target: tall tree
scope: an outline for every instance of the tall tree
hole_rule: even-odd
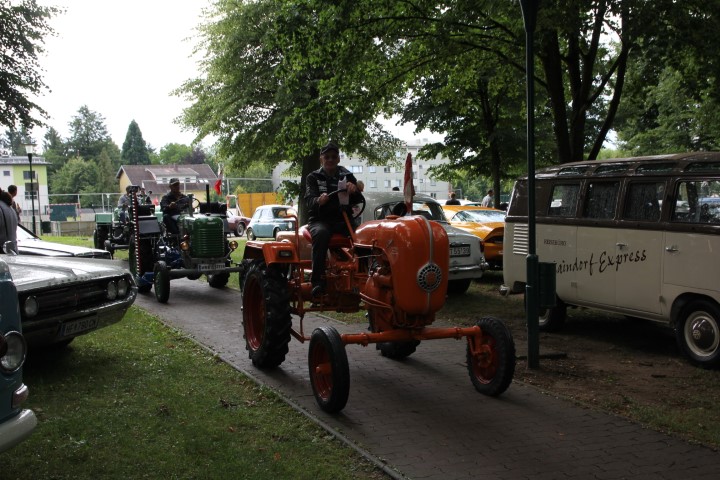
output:
[[[95,159],[107,145],[112,142],[107,130],[105,123],[105,118],[100,114],[89,109],[87,105],[83,105],[78,110],[77,114],[73,117],[69,123],[70,131],[70,136],[67,141],[67,147],[70,154],[74,156],[78,156],[85,159]]]
[[[122,147],[121,158],[122,163],[130,165],[150,165],[150,158],[147,146],[137,122],[133,119],[129,125],[125,140]]]
[[[38,56],[44,51],[42,46],[44,37],[54,33],[47,22],[54,16],[62,11],[58,8],[39,6],[36,0],[17,0],[12,2],[0,1],[0,125],[13,128],[19,125],[30,130],[36,125],[44,124],[40,118],[48,115],[41,107],[29,98],[33,96],[40,96],[47,88],[42,79]]]

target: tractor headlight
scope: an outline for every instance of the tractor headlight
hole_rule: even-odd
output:
[[[5,338],[7,349],[4,355],[0,359],[0,368],[3,372],[12,373],[21,368],[26,357],[26,343],[24,337],[19,332],[11,331],[6,334]]]
[[[122,278],[117,282],[117,291],[118,297],[123,298],[127,295],[129,287],[129,284],[127,280],[128,279]]]
[[[189,242],[185,241],[184,241],[180,243],[180,247],[183,251],[187,251],[190,249],[190,245]]]
[[[23,311],[26,317],[30,318],[36,316],[39,311],[39,304],[35,296],[30,296],[25,299],[23,306]]]
[[[117,285],[114,281],[110,281],[107,285],[106,289],[106,293],[107,299],[111,300],[115,300],[117,297],[118,293],[118,289]]]
[[[231,251],[233,251],[237,249],[238,247],[238,242],[234,240],[233,240],[229,242],[228,245]]]

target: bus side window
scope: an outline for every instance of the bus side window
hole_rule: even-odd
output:
[[[664,189],[664,183],[640,183],[634,182],[629,185],[623,218],[627,220],[644,221],[650,221],[655,222],[659,221],[661,213],[661,205]]]
[[[588,189],[585,206],[584,217],[595,219],[614,219],[616,208],[620,182],[615,181],[613,182],[593,182],[588,185]]]
[[[548,208],[548,216],[561,217],[570,217],[574,216],[579,192],[579,184],[559,184],[553,186],[552,193],[550,200],[550,204]]]

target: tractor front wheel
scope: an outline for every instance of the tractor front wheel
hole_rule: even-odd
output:
[[[493,317],[483,317],[477,321],[476,325],[482,330],[482,337],[478,343],[473,337],[468,336],[467,359],[467,367],[471,380],[477,391],[489,396],[497,396],[501,394],[509,387],[514,375],[516,358],[514,342],[510,331],[502,321]],[[474,356],[470,346],[474,341],[478,350]]]
[[[224,288],[227,284],[229,280],[229,272],[221,272],[223,273],[211,274],[207,276],[208,283],[211,287],[216,288]]]
[[[310,378],[315,399],[322,410],[328,413],[336,413],[342,410],[346,405],[349,395],[350,378],[348,360],[344,345],[338,332],[334,327],[323,326],[315,329],[312,334],[309,346],[308,361]]]
[[[290,310],[290,297],[287,281],[283,276],[281,270],[275,266],[267,266],[261,259],[251,265],[244,277],[242,292],[242,310],[244,335],[249,356],[255,366],[259,368],[274,368],[284,362],[288,349],[292,320]]]
[[[167,303],[169,298],[170,290],[170,270],[164,261],[158,261],[154,267],[154,276],[153,283],[155,295],[158,302],[163,303]]]

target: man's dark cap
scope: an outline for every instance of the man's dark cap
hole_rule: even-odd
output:
[[[323,147],[322,147],[321,151],[321,155],[324,154],[329,151],[334,151],[339,153],[339,149],[337,145],[332,142],[330,142]]]
[[[177,178],[171,178],[169,182],[170,185],[177,184],[181,183],[179,182],[181,181]]]

